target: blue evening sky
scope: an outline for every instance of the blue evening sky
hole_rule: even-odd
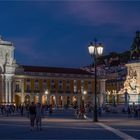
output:
[[[140,1],[114,1],[87,1],[82,0],[72,1],[68,0],[58,1],[51,1],[0,1],[0,33],[3,39],[13,42],[15,49],[15,56],[18,63],[26,65],[30,65],[58,67],[80,67],[92,64],[91,63],[91,59],[88,53],[87,47],[89,42],[93,41],[95,37],[104,45],[104,54],[114,51],[118,52],[122,52],[130,49],[131,44],[136,31],[140,29]]]

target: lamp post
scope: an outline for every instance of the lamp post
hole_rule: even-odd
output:
[[[94,79],[95,77],[94,82],[94,95],[95,93],[94,100],[95,104],[93,114],[94,112],[93,117],[94,115],[93,120],[95,122],[99,121],[98,120],[98,117],[97,112],[98,114],[97,109],[97,71],[96,66],[97,56],[98,56],[102,55],[103,51],[103,47],[101,43],[97,44],[97,40],[95,38],[94,40],[94,44],[91,42],[88,48],[90,54],[93,59],[94,63],[95,74]]]

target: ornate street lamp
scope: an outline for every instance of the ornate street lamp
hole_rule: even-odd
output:
[[[95,77],[94,81],[95,79],[94,84],[94,95],[95,93],[94,100],[95,104],[93,114],[94,112],[93,117],[94,115],[93,120],[95,122],[99,121],[98,120],[98,117],[97,112],[98,114],[97,109],[97,76],[96,61],[98,56],[102,55],[103,51],[103,47],[101,43],[97,44],[97,40],[95,38],[94,40],[94,44],[91,42],[88,48],[90,54],[93,59],[94,63],[95,74],[94,79]]]

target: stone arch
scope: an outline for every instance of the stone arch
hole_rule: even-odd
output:
[[[45,95],[43,95],[42,98],[42,104],[44,105],[49,104],[47,102],[47,98],[49,98]]]
[[[39,95],[35,95],[34,98],[34,102],[36,105],[39,101]]]
[[[56,99],[55,95],[51,95],[53,96],[50,96],[50,105],[52,105],[53,109],[55,107],[56,103]]]
[[[21,96],[17,95],[15,95],[15,102],[16,106],[22,105],[21,104]]]
[[[25,99],[24,101],[25,105],[29,105],[30,103],[30,97],[31,96],[27,95],[26,94]]]
[[[77,97],[76,96],[72,96],[72,105],[75,106],[77,105]]]

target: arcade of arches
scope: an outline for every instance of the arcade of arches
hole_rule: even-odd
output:
[[[24,100],[23,104],[26,105],[31,104],[29,103],[33,102],[37,103],[40,102],[44,105],[50,105],[51,103],[52,107],[64,108],[62,107],[69,107],[77,105],[84,105],[85,103],[89,103],[93,102],[93,98],[91,98],[91,96],[84,97],[79,95],[80,96],[75,95],[77,96],[73,95],[65,96],[47,95],[49,96],[45,95],[40,96],[36,95],[31,97],[30,95],[26,95],[24,98]],[[14,98],[15,101],[14,102],[15,105],[18,106],[22,104],[22,97],[20,95],[16,94]]]

